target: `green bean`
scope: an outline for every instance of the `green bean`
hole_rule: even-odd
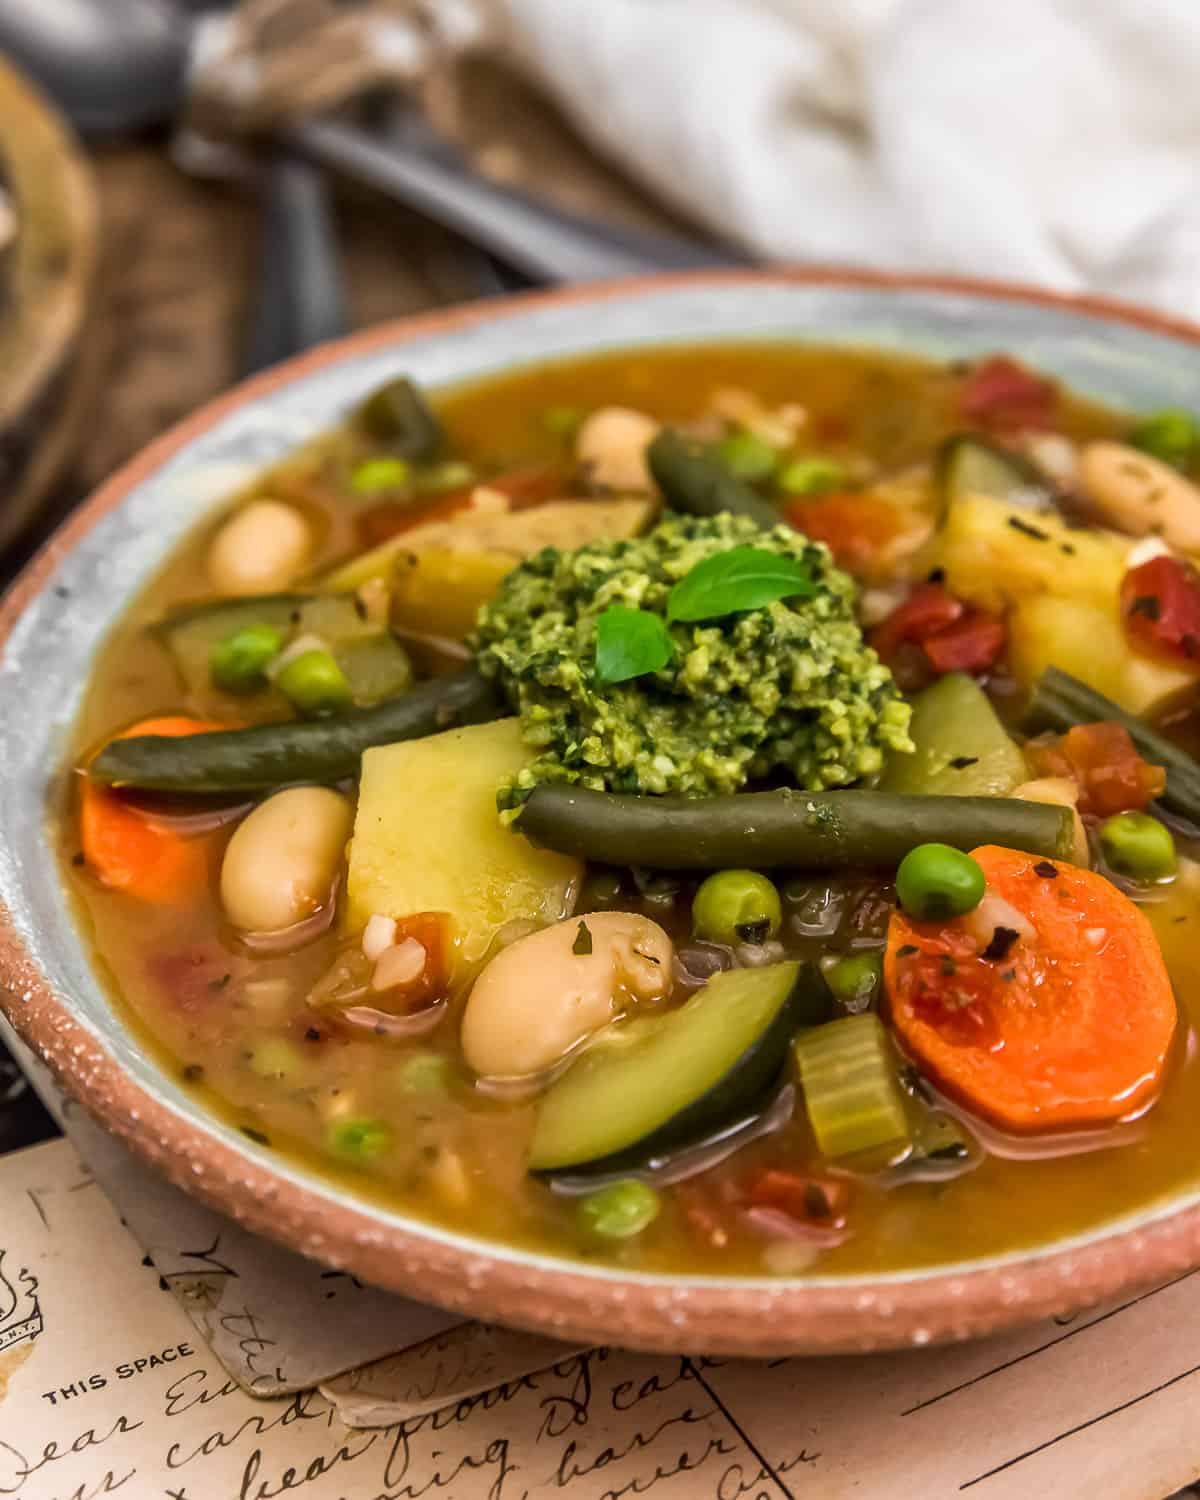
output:
[[[108,785],[185,793],[221,793],[264,790],[294,782],[333,782],[358,774],[361,753],[372,746],[423,737],[460,724],[481,722],[498,716],[500,709],[492,686],[472,668],[452,676],[436,679],[373,707],[322,720],[281,723],[181,737],[139,736],[111,741],[90,764],[90,775]]]
[[[1200,764],[1183,750],[1083,682],[1056,668],[1048,668],[1035,685],[1025,717],[1025,727],[1032,732],[1051,730],[1063,733],[1078,725],[1107,721],[1116,721],[1126,728],[1139,752],[1149,761],[1165,768],[1167,775],[1166,789],[1158,800],[1164,807],[1194,823],[1200,823]]]
[[[439,423],[416,385],[406,377],[397,377],[378,388],[364,400],[358,411],[358,422],[371,437],[387,444],[394,453],[406,459],[425,460],[433,458],[443,446],[444,435]]]
[[[748,516],[765,529],[780,523],[780,516],[774,507],[747,484],[735,477],[721,461],[702,445],[669,428],[663,428],[647,448],[648,463],[652,475],[671,507],[685,513],[709,516],[725,512]]]
[[[541,785],[534,790],[515,821],[517,829],[538,845],[605,863],[662,869],[895,868],[912,848],[933,840],[964,850],[992,843],[1050,856],[1066,857],[1073,839],[1071,810],[1058,806],[994,797],[904,796],[858,790],[816,793],[788,790],[709,798],[624,796],[558,785]]]

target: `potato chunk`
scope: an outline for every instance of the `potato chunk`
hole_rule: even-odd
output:
[[[511,566],[550,545],[567,551],[599,538],[635,536],[647,528],[656,516],[656,504],[648,498],[617,498],[598,500],[556,499],[524,510],[502,511],[468,508],[447,519],[426,522],[401,533],[336,568],[325,582],[333,590],[355,589],[373,577],[388,578],[404,554],[435,550],[444,556],[448,552],[490,554]]]
[[[1048,667],[1057,666],[1099,691],[1130,712],[1142,713],[1196,681],[1189,663],[1151,657],[1132,649],[1114,603],[1106,607],[1095,603],[1043,595],[1020,600],[1009,619],[1011,666],[1018,681],[1029,685]]]
[[[1112,532],[1074,528],[1055,515],[1016,509],[1002,500],[973,495],[953,503],[938,542],[938,559],[945,571],[947,586],[954,595],[982,608],[998,612],[1019,599],[1042,595],[1090,602],[1115,608],[1131,542]]]
[[[515,718],[450,730],[424,739],[370,749],[363,756],[359,801],[349,859],[348,924],[359,931],[375,913],[396,919],[420,911],[445,911],[453,917],[458,963],[469,965],[482,959],[498,929],[513,919],[531,919],[541,924],[556,921],[572,911],[582,870],[581,861],[536,849],[522,836],[501,823],[494,800],[497,786],[533,758],[521,740]]]

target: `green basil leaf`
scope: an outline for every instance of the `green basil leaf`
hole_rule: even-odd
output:
[[[667,664],[673,655],[674,647],[665,623],[660,615],[624,606],[614,605],[605,610],[597,620],[596,652],[595,661],[597,680],[606,683],[620,683],[659,669]]]
[[[810,597],[816,590],[807,567],[793,558],[748,545],[741,545],[728,551],[716,554],[696,564],[672,589],[668,600],[667,621],[694,622],[761,607],[778,600],[793,597]]]

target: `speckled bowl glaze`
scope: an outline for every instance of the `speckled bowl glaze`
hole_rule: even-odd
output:
[[[655,1349],[754,1355],[874,1349],[965,1338],[1082,1307],[1128,1287],[1200,1264],[1200,1190],[1187,1192],[1044,1250],[889,1276],[721,1279],[632,1274],[538,1256],[440,1230],[362,1200],[279,1158],[208,1114],[136,1045],[97,979],[62,888],[46,827],[47,799],[98,643],[135,592],[210,505],[258,468],[331,425],[372,386],[403,369],[429,387],[571,353],[660,342],[748,338],[876,345],[946,357],[1009,349],[1100,400],[1135,406],[1194,405],[1200,370],[1200,329],[1123,307],[1005,287],[838,272],[733,272],[609,285],[462,308],[378,329],[332,344],[242,385],[166,435],[109,481],[61,530],[18,581],[0,609],[0,978],[4,1011],[68,1089],[106,1126],[176,1183],[251,1228],[370,1281],[469,1314],[567,1338]]]

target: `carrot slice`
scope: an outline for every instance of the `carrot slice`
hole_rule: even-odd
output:
[[[1124,1117],[1150,1101],[1160,1085],[1176,1025],[1176,1006],[1163,958],[1149,920],[1123,893],[1097,873],[1008,849],[988,845],[973,852],[992,891],[1024,916],[1037,932],[1021,938],[1014,929],[998,926],[983,952],[962,919],[946,923],[916,923],[897,910],[890,919],[884,973],[893,1027],[904,1049],[947,1094],[1000,1126],[1016,1131],[1095,1125]]]
[[[182,904],[207,883],[209,863],[208,841],[202,837],[187,836],[153,823],[121,793],[84,778],[80,817],[81,844],[85,861],[102,883],[144,901],[172,905]],[[177,716],[151,718],[131,726],[115,738],[146,734],[175,737],[228,728],[228,725]]]

